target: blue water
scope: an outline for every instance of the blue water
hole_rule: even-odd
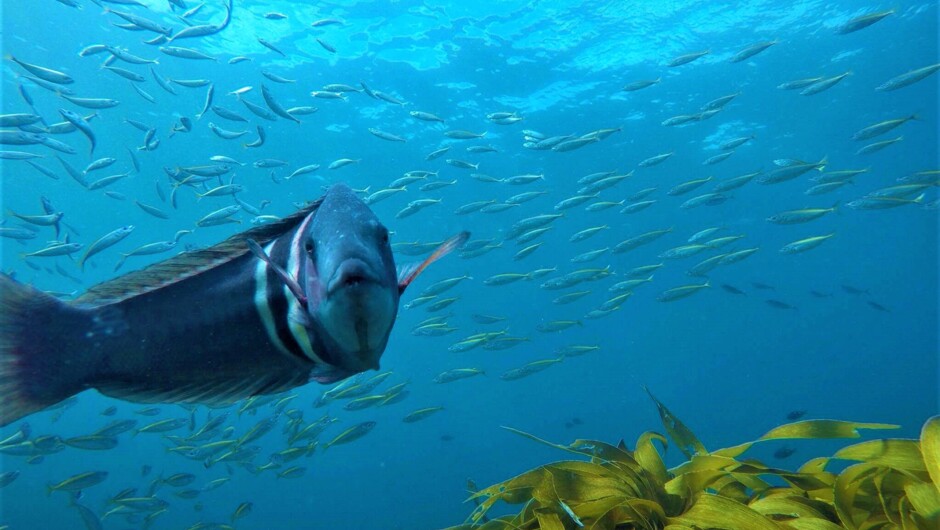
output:
[[[483,487],[564,455],[500,429],[508,425],[560,443],[582,438],[632,442],[644,430],[663,430],[644,384],[713,449],[757,438],[797,409],[812,417],[898,424],[900,429],[879,436],[916,437],[924,420],[938,411],[937,213],[919,204],[869,212],[843,206],[910,173],[938,169],[938,75],[898,91],[880,92],[873,89],[894,76],[938,62],[937,2],[753,1],[741,6],[703,2],[443,2],[234,2],[231,25],[217,35],[173,42],[219,58],[216,62],[173,58],[142,42],[156,35],[116,28],[123,21],[87,0],[77,10],[54,0],[7,0],[2,3],[3,54],[70,74],[78,96],[114,98],[122,102],[90,122],[99,143],[92,158],[81,133],[54,136],[78,151],[61,157],[79,169],[103,155],[119,160],[94,178],[132,170],[127,148],[137,155],[142,170],[100,191],[83,190],[44,146],[3,146],[46,155],[35,161],[60,177],[53,181],[19,160],[2,161],[2,205],[19,213],[41,214],[40,195],[65,214],[72,240],[86,244],[121,225],[134,224],[132,236],[91,259],[83,272],[67,257],[33,259],[35,270],[20,257],[55,237],[49,227],[24,245],[2,238],[2,270],[46,290],[72,293],[113,277],[119,253],[172,237],[208,213],[231,203],[230,197],[196,200],[191,188],[180,188],[176,210],[158,198],[154,182],[170,190],[164,167],[204,165],[216,154],[248,163],[234,170],[245,202],[272,201],[263,214],[286,215],[336,181],[376,192],[408,170],[430,170],[457,184],[424,194],[417,186],[372,206],[398,242],[436,242],[462,230],[498,242],[518,219],[552,212],[554,203],[576,194],[578,178],[598,171],[636,172],[599,196],[616,202],[643,188],[657,187],[654,206],[639,213],[565,211],[533,255],[514,262],[515,241],[471,260],[452,255],[431,266],[403,296],[405,304],[434,281],[461,275],[473,276],[444,295],[461,298],[442,313],[402,308],[381,367],[394,373],[377,391],[408,380],[409,398],[386,407],[347,412],[339,401],[314,409],[323,387],[313,383],[289,393],[307,423],[328,412],[340,420],[321,436],[321,445],[358,421],[378,422],[366,437],[290,463],[307,468],[302,478],[277,478],[275,469],[255,474],[236,464],[209,467],[166,451],[173,445],[159,434],[120,435],[118,448],[106,451],[60,450],[35,463],[5,453],[0,468],[21,474],[0,492],[0,522],[14,528],[84,528],[66,493],[45,494],[46,485],[85,471],[108,471],[106,481],[83,492],[80,502],[102,517],[117,491],[135,486],[142,494],[160,474],[195,473],[194,490],[216,478],[231,477],[225,486],[182,500],[166,485],[155,494],[170,504],[150,528],[188,528],[198,523],[227,523],[238,504],[252,501],[253,511],[235,524],[239,528],[438,528],[462,522],[473,506],[464,503],[468,476]],[[722,205],[680,210],[685,199],[710,191],[712,183],[679,198],[665,194],[675,184],[712,175],[717,181],[760,170],[770,172],[779,158],[819,161],[828,155],[827,171],[871,168],[828,196],[804,196],[814,172],[768,187],[751,181]],[[182,407],[161,404],[159,417],[138,416],[143,405],[115,401],[89,390],[68,407],[29,416],[32,437],[86,435],[114,419],[156,420],[191,415]],[[656,257],[707,227],[747,237],[723,251],[760,247],[749,259],[710,272],[711,288],[677,302],[656,301],[664,290],[705,280],[685,275],[688,269],[717,250],[677,261]],[[157,99],[148,103],[118,76],[99,68],[107,53],[80,58],[79,51],[92,44],[121,46],[142,57],[160,59],[154,67],[165,78],[211,80],[216,103],[250,118],[246,125],[208,114],[196,122],[207,89],[175,86],[175,97],[156,85],[147,65],[113,64],[145,76],[139,87]],[[32,112],[17,91],[22,82],[49,124],[60,121],[58,108],[90,113],[19,77],[25,71],[9,60],[3,62],[2,114]],[[581,268],[610,266],[614,276],[559,292],[539,288],[542,279],[495,287],[482,283],[492,275],[557,267],[545,280]],[[606,290],[633,266],[666,263],[619,310],[597,320],[583,317],[610,297]],[[260,105],[263,82],[285,107],[316,106],[300,123],[256,119],[229,92],[252,85],[245,98]],[[622,128],[604,140],[567,153],[527,149],[521,131],[581,135],[600,128]],[[504,329],[530,341],[509,350],[450,353],[446,347],[475,332]],[[873,123],[914,114],[920,118],[870,142],[903,136],[903,142],[860,156],[851,134]],[[499,374],[532,361],[557,357],[552,351],[570,343],[601,347],[518,381],[500,381]],[[578,265],[569,259],[645,232],[672,227],[672,233],[645,247]],[[456,216],[452,210],[471,201],[507,198],[525,190],[548,193],[503,213]],[[407,103],[399,106],[350,92],[347,101],[315,99],[308,94],[328,83],[362,83]],[[545,180],[522,186],[482,182],[444,162],[448,157],[473,161],[487,175],[544,174]],[[206,247],[250,226],[251,214],[242,211],[237,224],[195,229],[179,246]],[[757,447],[752,455],[784,467],[830,452],[842,443],[787,444],[798,451],[786,460],[774,460],[774,446]],[[671,116],[696,113],[705,102],[739,91],[740,95],[711,119],[676,128],[660,125]],[[785,210],[830,206],[839,200],[839,210],[807,224],[773,225],[764,218]],[[182,30],[184,25],[164,0],[141,0],[148,8],[105,4]],[[825,92],[810,96],[776,88],[781,82],[853,73]],[[417,337],[409,330],[433,314],[446,314],[457,331],[444,337]],[[838,36],[835,29],[854,16],[894,7],[896,13],[862,31]],[[287,446],[284,415],[261,441],[256,466]],[[701,165],[726,140],[752,134],[755,138],[716,166]],[[835,232],[835,237],[805,254],[778,253],[787,242]],[[431,382],[443,370],[480,367],[487,375],[444,385]],[[269,405],[250,415],[228,416],[237,436],[274,413]],[[144,133],[123,122],[128,118],[152,125],[161,144],[153,151],[140,151]],[[441,203],[399,221],[395,215],[409,200],[439,197]],[[751,43],[775,39],[778,44],[742,63],[727,59]],[[191,20],[217,24],[225,15],[220,0],[211,0]],[[550,335],[536,330],[537,324],[560,319],[581,320],[583,325]],[[105,517],[104,528],[140,527],[142,515]],[[415,424],[400,421],[412,410],[435,406],[446,410]],[[517,112],[525,120],[512,125],[494,125],[485,115],[501,111]],[[683,67],[664,66],[677,55],[708,49],[712,53]],[[453,128],[487,133],[483,140],[449,140],[442,133]],[[210,121],[228,130],[250,130],[244,138],[224,141],[207,128]],[[581,243],[567,241],[578,230],[606,224],[611,228]],[[569,306],[550,303],[565,291],[594,291]],[[171,219],[159,220],[138,209],[134,199],[169,211]],[[662,77],[661,83],[634,93],[620,90],[628,82]],[[288,168],[256,169],[250,163],[263,157],[286,160]],[[476,313],[506,316],[506,323],[483,326],[470,319]],[[636,168],[640,160],[674,150],[674,156],[654,167]],[[130,257],[122,273],[169,256]],[[195,120],[192,132],[168,134],[181,115]],[[265,146],[246,150],[258,124],[268,132]],[[387,142],[368,133],[370,127],[401,136],[406,142]],[[323,168],[285,182],[292,170],[316,162]],[[413,120],[413,110],[435,113],[445,124]],[[297,82],[279,85],[260,76],[262,68]],[[362,161],[334,171],[325,167],[340,157]],[[311,21],[339,17],[345,24],[311,28]],[[496,146],[498,153],[471,154],[465,146]],[[448,155],[426,162],[426,154],[448,144]],[[285,58],[257,43],[261,36],[286,54]],[[785,311],[764,303],[770,298],[796,307]],[[283,21],[261,17],[272,10],[288,15]],[[731,295],[719,285],[732,284],[747,295]],[[0,439],[17,431],[19,422],[0,430]],[[197,427],[206,421],[208,409],[198,408]],[[100,415],[110,405],[119,409],[113,418]],[[81,283],[55,272],[56,263]],[[422,258],[397,254],[399,264]],[[868,292],[851,295],[843,284]],[[931,187],[922,201],[937,200]],[[252,60],[229,65],[235,55]],[[4,226],[21,226],[7,215]],[[317,37],[336,48],[326,52]]]

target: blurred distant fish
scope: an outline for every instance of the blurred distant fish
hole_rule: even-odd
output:
[[[38,78],[51,83],[58,84],[69,84],[74,83],[74,79],[64,73],[44,67],[24,62],[11,55],[7,55],[6,58],[16,63],[24,69]]]
[[[797,309],[796,307],[789,304],[788,303],[773,299],[768,299],[764,302],[770,306],[779,309],[786,309],[784,310],[793,309]]]
[[[841,34],[848,34],[865,28],[885,18],[890,15],[895,13],[894,9],[885,11],[872,13],[853,18],[838,27],[836,33]]]
[[[891,91],[911,85],[923,79],[940,70],[940,63],[913,70],[909,72],[902,74],[887,81],[875,89],[879,91]]]
[[[800,91],[800,95],[814,95],[830,89],[841,81],[846,77],[852,73],[850,71],[839,75],[828,78],[824,78],[807,86]]]
[[[771,41],[766,41],[753,44],[743,49],[734,55],[729,61],[733,63],[741,62],[750,58],[764,51],[778,43],[780,41],[775,40]]]
[[[650,167],[659,164],[663,162],[669,158],[674,155],[674,152],[669,152],[650,157],[645,159],[638,163],[638,167]]]
[[[710,287],[710,283],[707,282],[703,284],[695,284],[676,287],[668,290],[661,293],[657,300],[661,302],[670,302],[685,298]]]
[[[256,39],[261,45],[275,52],[284,57],[287,57],[287,55],[273,44],[265,39],[260,37]]]
[[[856,155],[868,154],[876,152],[881,150],[889,146],[897,143],[903,140],[903,136],[898,136],[898,137],[888,140],[877,142],[864,146],[856,151]]]
[[[623,87],[623,91],[635,91],[650,87],[661,82],[661,78],[658,78],[654,80],[641,80],[628,83]]]
[[[90,154],[93,154],[96,144],[96,136],[88,123],[79,115],[66,109],[59,109],[60,114],[70,123],[83,133],[88,139],[90,143]]]
[[[828,157],[824,157],[818,162],[814,163],[810,163],[794,159],[780,159],[773,161],[778,167],[769,173],[758,176],[756,181],[762,184],[775,184],[793,179],[802,175],[812,170],[822,171],[828,163]]]
[[[343,20],[334,18],[327,18],[323,19],[319,19],[311,23],[311,27],[322,27],[332,25],[344,25],[345,23]]]
[[[796,421],[800,419],[806,415],[807,411],[805,410],[794,410],[787,413],[786,418],[791,421]]]
[[[872,138],[884,134],[893,129],[911,120],[916,120],[917,116],[912,114],[901,118],[886,120],[869,126],[862,129],[855,133],[852,137],[853,140],[863,140]]]
[[[776,87],[783,90],[790,90],[803,89],[809,86],[822,80],[822,77],[813,77],[811,78],[805,78],[783,83]]]
[[[114,230],[106,234],[88,246],[85,252],[78,262],[79,267],[84,269],[84,265],[89,258],[116,244],[131,234],[135,227],[132,225],[128,225]]]
[[[841,285],[842,290],[847,293],[855,295],[870,294],[870,290],[859,288],[851,285],[845,284]]]
[[[780,249],[780,252],[786,254],[794,254],[804,252],[817,247],[829,239],[835,236],[835,233],[831,233],[826,235],[810,237],[789,243]]]
[[[710,50],[704,50],[702,51],[694,52],[678,56],[673,59],[665,65],[669,67],[674,67],[684,65],[690,63],[699,59],[710,53]]]

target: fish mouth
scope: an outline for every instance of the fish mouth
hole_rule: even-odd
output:
[[[367,264],[359,258],[350,258],[341,263],[331,278],[327,287],[327,295],[330,296],[343,289],[348,288],[355,288],[363,286],[367,284],[374,284],[378,283],[378,279]]]

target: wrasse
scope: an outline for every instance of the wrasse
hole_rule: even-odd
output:
[[[464,232],[445,241],[423,262],[396,270],[386,228],[350,188],[340,184],[292,215],[233,236],[210,248],[188,252],[93,287],[68,304],[0,273],[0,401],[0,425],[5,425],[92,387],[105,395],[142,403],[168,402],[226,404],[255,395],[276,393],[314,381],[330,384],[366,370],[377,370],[398,312],[400,295],[426,266],[461,246],[470,235]]]

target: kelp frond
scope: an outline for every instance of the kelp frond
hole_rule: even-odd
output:
[[[895,425],[823,420],[805,420],[776,427],[755,441],[709,452],[694,434],[651,394],[668,437],[688,459],[672,469],[667,469],[655,441],[666,447],[667,438],[653,431],[641,434],[632,452],[622,443],[615,445],[593,440],[577,440],[568,445],[556,444],[510,427],[506,429],[535,441],[586,459],[566,460],[544,465],[498,484],[475,491],[469,499],[478,504],[466,522],[447,530],[686,530],[709,529],[748,530],[799,530],[940,529],[940,415],[926,421],[919,440],[883,439],[867,441],[845,447],[830,457],[810,459],[795,471],[773,468],[753,459],[739,459],[752,445],[770,440],[859,438],[858,429],[896,429]],[[487,520],[487,513],[499,501],[522,507],[518,514]],[[856,462],[837,474],[825,470],[832,459]]]

